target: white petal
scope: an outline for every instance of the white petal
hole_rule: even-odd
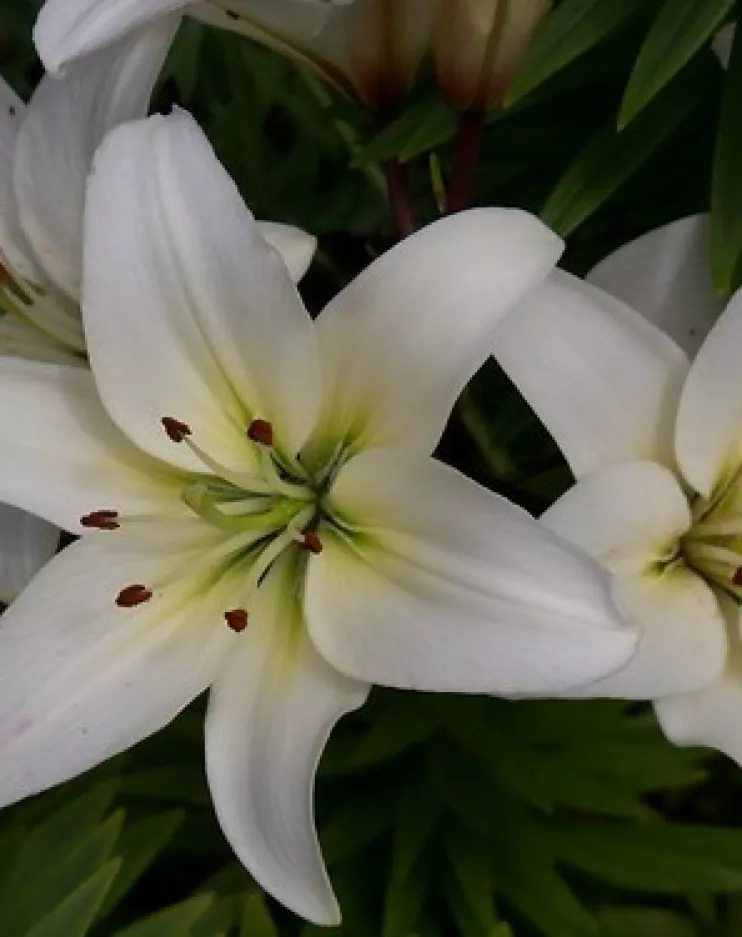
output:
[[[272,572],[259,591],[256,604],[250,608],[250,622],[223,676],[215,684],[210,699],[206,729],[208,779],[219,821],[237,855],[262,887],[299,915],[321,925],[339,924],[340,916],[323,863],[314,826],[313,791],[316,766],[333,725],[345,713],[363,704],[369,687],[342,676],[317,655],[306,635],[294,583],[289,577],[294,568],[285,564]]]
[[[648,458],[673,466],[673,432],[677,401],[687,368],[686,356],[669,337],[615,298],[561,271],[555,271],[542,287],[511,312],[496,333],[493,354],[561,448],[576,477],[612,463]]]
[[[355,457],[340,473],[328,499],[328,511],[338,516],[340,528],[323,527],[324,553],[309,560],[306,600],[310,634],[323,655],[341,671],[357,678],[403,688],[509,694],[548,693],[594,679],[624,664],[635,648],[636,634],[626,626],[610,600],[608,579],[599,566],[547,530],[518,507],[481,488],[452,469],[425,457],[377,450]]]
[[[59,542],[59,529],[32,515],[7,505],[0,505],[0,602],[9,603],[23,589],[38,571],[56,552]]]
[[[615,596],[632,621],[642,626],[642,634],[637,653],[622,670],[566,696],[650,699],[703,686],[715,677],[723,667],[727,648],[725,631],[717,600],[705,581],[676,558],[680,539],[690,526],[691,516],[687,499],[671,472],[655,463],[639,462],[611,466],[579,481],[542,516],[542,522],[601,562],[616,577]]]
[[[728,68],[732,45],[736,30],[736,23],[729,23],[716,32],[712,42],[712,48],[723,68]]]
[[[616,574],[640,572],[672,558],[677,553],[679,540],[690,527],[691,515],[688,500],[673,473],[659,464],[637,461],[613,465],[585,477],[572,487],[542,515],[541,521],[554,531],[580,547]]]
[[[163,564],[163,556],[186,565],[197,555],[203,524],[181,521],[166,539],[160,533],[154,553],[143,536],[129,537],[123,531],[86,537],[52,559],[2,617],[0,629],[0,804],[8,804],[70,778],[127,748],[162,727],[210,684],[234,642],[217,609],[205,609],[205,601],[185,601],[183,595],[157,598],[134,609],[118,608],[114,598],[125,585],[148,582]]]
[[[742,645],[740,641],[740,609],[733,601],[722,598],[722,605],[726,618],[730,649],[725,670],[717,679],[695,692],[665,697],[655,702],[655,710],[662,729],[672,742],[681,746],[703,745],[716,748],[742,765]]]
[[[320,394],[319,360],[313,326],[279,255],[265,243],[231,179],[219,164],[208,142],[191,117],[181,111],[116,128],[98,151],[88,189],[83,314],[90,358],[101,396],[112,417],[137,444],[156,455],[196,469],[199,465],[184,446],[173,445],[162,431],[160,420],[167,415],[189,423],[196,441],[216,459],[242,467],[256,457],[244,430],[254,416],[274,423],[278,444],[294,455],[314,421]]]
[[[89,55],[74,64],[63,79],[43,78],[30,102],[18,136],[15,161],[15,187],[21,223],[39,262],[51,280],[71,298],[79,299],[82,258],[82,228],[85,185],[94,153],[106,133],[118,124],[145,115],[151,91],[179,23],[179,16],[168,16],[102,51]]]
[[[364,271],[322,312],[317,322],[327,382],[324,408],[314,445],[333,444],[343,438],[355,449],[377,445],[396,445],[427,452],[435,447],[457,396],[485,358],[494,327],[506,310],[542,281],[559,257],[563,243],[534,217],[517,210],[490,208],[463,212],[431,224],[393,248]]]
[[[294,282],[299,282],[307,271],[313,259],[317,246],[317,238],[300,228],[291,225],[274,222],[259,221],[257,225],[259,232],[266,241],[280,253]]]
[[[701,214],[685,218],[653,230],[626,244],[608,256],[591,271],[587,278],[589,282],[627,303],[672,337],[691,357],[695,354],[722,310],[722,305],[715,295],[711,275],[708,214]]]
[[[706,496],[730,479],[738,469],[742,460],[742,369],[740,365],[740,349],[742,345],[742,291],[737,291],[694,359],[680,399],[676,428],[676,443],[677,459],[685,477],[697,491]]]
[[[34,282],[41,283],[44,277],[32,257],[30,248],[20,226],[13,182],[13,168],[17,137],[27,107],[8,84],[0,78],[0,250],[5,264],[12,267]]]
[[[73,0],[47,0],[40,12],[34,31],[34,41],[45,68],[52,73],[62,71],[69,62],[124,37],[131,31],[188,5],[189,0]]]
[[[116,428],[102,408],[90,373],[86,369],[3,358],[0,362],[0,436],[3,440],[0,464],[0,502],[7,502],[45,518],[58,526],[74,532],[80,532],[79,517],[94,510],[115,509],[125,513],[156,512],[173,514],[185,511],[178,494],[186,482],[179,476],[135,448]]]

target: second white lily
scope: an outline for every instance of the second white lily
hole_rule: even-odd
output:
[[[742,340],[742,293],[737,293],[708,333],[713,314],[707,259],[699,249],[706,236],[702,221],[690,219],[645,236],[608,259],[594,275],[600,282],[619,284],[624,295],[635,294],[643,310],[672,329],[689,349],[700,346],[691,363],[675,340],[612,295],[563,273],[555,272],[540,293],[512,312],[499,330],[494,346],[496,357],[560,445],[578,481],[542,518],[547,525],[591,553],[614,574],[617,596],[644,631],[636,657],[623,670],[575,695],[652,699],[664,730],[676,743],[713,745],[742,763],[742,381],[738,358]],[[690,296],[699,300],[694,314],[689,307]]]
[[[201,691],[212,685],[206,730],[208,776],[219,820],[234,849],[260,883],[298,913],[325,925],[339,919],[312,825],[311,789],[316,763],[335,720],[364,701],[371,681],[408,689],[544,694],[603,676],[631,656],[636,638],[611,603],[606,575],[593,561],[539,525],[525,512],[430,458],[456,396],[484,357],[497,318],[549,273],[562,245],[535,217],[495,208],[452,216],[409,238],[362,273],[312,323],[280,258],[260,237],[254,221],[196,125],[181,113],[121,127],[106,138],[88,186],[83,310],[92,370],[6,359],[0,363],[0,497],[84,536],[45,567],[2,619],[0,638],[0,802],[9,803],[84,771],[160,728]]]

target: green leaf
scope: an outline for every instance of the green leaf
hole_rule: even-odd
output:
[[[358,167],[397,158],[404,162],[409,160],[422,153],[428,152],[455,135],[457,123],[456,113],[439,98],[427,98],[412,106],[399,117],[385,127],[361,148],[355,156],[352,165]]]
[[[639,908],[621,908],[607,910],[599,914],[600,930],[601,937],[702,937],[689,919],[673,911]]]
[[[721,297],[729,297],[740,283],[742,268],[742,167],[742,72],[742,41],[738,30],[733,45],[723,97],[715,149],[711,193],[711,247],[713,280],[717,291]]]
[[[409,937],[415,931],[426,896],[427,878],[419,869],[403,879],[393,878],[389,881],[385,894],[383,920],[382,937]]]
[[[463,894],[482,925],[488,929],[498,923],[493,896],[493,886],[487,844],[485,840],[459,828],[449,826],[446,832],[445,843],[448,856],[454,875],[458,880]]]
[[[542,220],[564,237],[568,236],[599,208],[665,143],[680,124],[702,101],[709,88],[704,78],[708,73],[703,63],[697,62],[697,67],[688,66],[681,74],[677,75],[636,120],[619,133],[611,125],[595,136],[568,168],[551,193],[541,212]]]
[[[392,816],[382,796],[374,798],[363,796],[355,800],[348,801],[321,830],[321,841],[326,862],[331,865],[347,859],[388,830],[392,823]]]
[[[122,861],[120,872],[108,894],[100,912],[101,919],[110,913],[144,873],[158,854],[170,840],[183,821],[185,814],[177,810],[164,813],[155,814],[126,827],[117,843],[116,852]]]
[[[26,933],[26,937],[85,937],[120,867],[120,860],[113,859],[81,885],[50,913]]]
[[[565,0],[549,16],[537,35],[512,84],[506,98],[506,106],[512,105],[550,77],[575,60],[625,24],[640,8],[646,5],[647,0]]]
[[[666,84],[689,62],[692,57],[708,40],[733,7],[736,0],[665,0],[663,5],[642,46],[627,85],[618,120],[619,127],[623,127],[633,120]]]
[[[399,880],[404,880],[411,872],[413,866],[430,840],[440,813],[440,804],[422,780],[417,777],[400,792],[397,804],[392,853],[392,876]]]
[[[190,937],[191,930],[208,910],[214,900],[213,895],[200,895],[152,915],[116,932],[112,937]]]
[[[241,919],[240,937],[279,937],[278,931],[268,910],[264,895],[260,892],[254,891],[245,898]]]
[[[742,889],[742,831],[700,826],[679,826],[657,822],[633,826],[603,823],[590,828],[572,826],[552,829],[549,834],[549,841],[559,859],[620,887],[645,892],[708,894],[732,892]]]

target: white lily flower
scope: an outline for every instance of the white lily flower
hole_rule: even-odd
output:
[[[62,70],[68,62],[162,16],[182,11],[209,24],[243,34],[314,69],[339,90],[377,108],[391,104],[408,92],[423,56],[429,46],[438,0],[304,0],[104,0],[45,0],[33,35],[42,60],[51,73]]]
[[[711,744],[742,763],[742,646],[740,642],[742,587],[742,391],[737,352],[742,342],[742,293],[736,293],[691,362],[672,338],[611,295],[558,271],[538,294],[521,305],[499,327],[494,354],[561,447],[578,481],[541,518],[548,526],[592,554],[614,574],[617,597],[644,630],[637,654],[623,670],[572,695],[654,699],[657,715],[667,735],[678,744]]]
[[[76,61],[62,81],[44,77],[26,106],[0,78],[0,334],[0,354],[81,366],[86,366],[85,347],[79,308],[82,253],[82,225],[85,184],[94,152],[106,133],[118,124],[146,114],[151,91],[177,27],[178,17],[162,17],[152,28],[137,31],[112,46]],[[60,533],[55,527],[18,509],[0,504],[0,601],[9,602],[56,550]],[[315,250],[315,238],[290,226],[262,223],[260,233],[280,250],[296,279],[304,273]]]
[[[340,920],[314,833],[311,794],[315,766],[335,720],[364,703],[370,683],[429,690],[544,694],[601,676],[626,662],[637,641],[610,601],[607,575],[593,562],[510,503],[430,458],[456,396],[486,354],[497,318],[546,276],[561,252],[561,242],[536,219],[516,210],[484,209],[452,216],[411,236],[361,274],[312,323],[278,255],[261,238],[236,189],[192,120],[180,113],[118,127],[101,146],[90,181],[86,207],[84,317],[92,370],[8,359],[0,363],[0,418],[4,447],[0,468],[0,497],[84,536],[44,568],[0,621],[0,803],[9,803],[78,774],[160,728],[205,688],[212,686],[206,729],[208,779],[221,825],[239,857],[263,886],[296,912],[322,924]]]

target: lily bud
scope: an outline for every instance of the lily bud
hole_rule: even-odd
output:
[[[515,73],[530,45],[536,31],[553,5],[553,0],[440,0],[439,13],[435,29],[434,52],[439,84],[444,95],[453,105],[462,109],[488,109],[501,106]]]

